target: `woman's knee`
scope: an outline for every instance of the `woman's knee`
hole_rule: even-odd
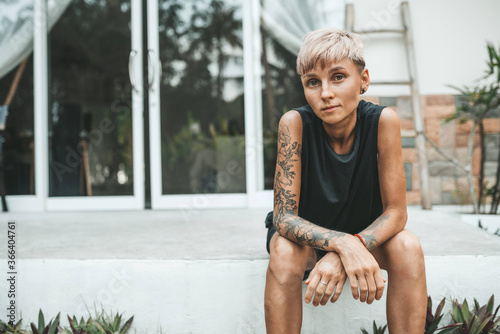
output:
[[[314,251],[310,248],[299,245],[281,236],[277,235],[270,248],[269,273],[275,277],[281,284],[285,284],[290,281],[302,280],[305,271],[315,259],[314,256]]]
[[[394,247],[399,251],[420,256],[423,256],[423,252],[419,241],[417,237],[413,233],[408,230],[404,229],[404,230],[395,235],[391,240]]]
[[[405,229],[397,234],[387,242],[387,246],[385,250],[389,266],[388,271],[398,271],[399,273],[414,276],[422,275],[425,270],[425,261],[423,251],[417,237],[412,233]]]

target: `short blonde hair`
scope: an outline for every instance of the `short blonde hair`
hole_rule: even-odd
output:
[[[303,43],[301,48],[297,57],[297,73],[302,76],[313,69],[319,61],[323,63],[327,61],[338,61],[347,58],[354,62],[358,67],[360,73],[365,67],[365,63],[363,55],[363,45],[360,36],[354,33],[333,28],[325,28],[310,32],[304,36]]]

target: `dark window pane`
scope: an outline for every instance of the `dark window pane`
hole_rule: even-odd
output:
[[[8,108],[8,115],[6,121],[6,128],[2,135],[5,140],[1,143],[3,152],[4,177],[6,190],[7,195],[24,195],[35,194],[35,177],[34,172],[35,168],[34,155],[34,112],[33,107],[34,103],[33,90],[33,64],[32,57],[29,56],[25,67],[21,74],[19,83],[12,100]],[[0,96],[0,103],[3,105],[13,83],[14,79],[19,67],[18,66],[0,80],[0,92],[6,95]]]
[[[171,1],[160,1],[159,25],[160,55],[163,71],[161,86],[161,123],[163,194],[228,193],[241,193],[246,191],[245,174],[244,104],[243,85],[242,17],[241,2],[225,0],[197,1]]]
[[[50,196],[125,195],[133,195],[131,90],[128,74],[128,57],[131,47],[130,24],[130,1],[102,1],[74,0],[50,33],[50,102],[49,117],[50,131],[49,146]]]

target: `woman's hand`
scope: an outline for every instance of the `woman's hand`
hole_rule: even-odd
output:
[[[321,302],[321,305],[326,305],[329,298],[333,295],[331,302],[335,302],[339,297],[341,293],[347,277],[339,255],[334,252],[329,252],[319,261],[318,261],[305,282],[308,286],[308,287],[305,297],[306,304],[310,302],[314,293],[313,305],[318,306]]]
[[[358,299],[362,302],[366,302],[370,305],[375,299],[378,300],[382,297],[385,286],[385,281],[380,268],[377,262],[373,256],[365,247],[358,238],[347,234],[342,240],[342,244],[339,248],[339,256],[341,260],[347,276],[350,282],[353,298]]]

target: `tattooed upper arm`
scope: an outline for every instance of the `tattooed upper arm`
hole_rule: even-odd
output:
[[[300,194],[301,170],[302,127],[302,123],[301,118],[297,111],[289,111],[280,119],[277,146],[277,159],[274,183],[274,220],[275,222],[282,218],[285,213],[298,213],[298,205]]]

